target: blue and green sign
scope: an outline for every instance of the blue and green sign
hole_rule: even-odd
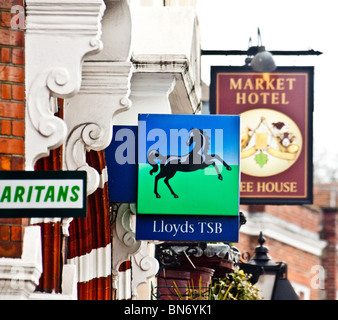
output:
[[[174,115],[140,114],[138,130],[138,181],[137,204],[137,218],[136,237],[141,239],[177,240],[236,241],[236,235],[228,239],[225,230],[232,229],[238,235],[239,189],[240,120],[239,116],[212,115]]]
[[[139,214],[174,214],[197,215],[238,215],[239,204],[238,200],[239,192],[239,116],[167,115],[139,114],[138,172],[138,188],[137,209]]]
[[[112,140],[110,144],[105,150],[105,156],[108,174],[109,202],[120,202],[135,203],[137,200],[137,140],[138,126],[130,126],[114,125]]]

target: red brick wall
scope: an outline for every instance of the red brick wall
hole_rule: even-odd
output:
[[[314,276],[312,272],[312,267],[315,266],[321,265],[320,258],[307,252],[305,252],[296,248],[282,243],[273,239],[264,236],[267,241],[263,244],[269,248],[269,254],[274,262],[282,261],[287,263],[287,277],[289,281],[298,283],[307,287],[310,288],[310,300],[319,300],[321,296],[320,290],[316,288],[311,288],[311,282]],[[258,244],[257,240],[259,236],[250,236],[240,233],[239,243],[235,244],[242,254],[248,252],[251,258],[253,257],[255,248]]]
[[[294,224],[306,230],[316,233],[320,231],[321,220],[322,218],[320,210],[316,209],[312,207],[302,206],[277,206],[267,205],[265,208],[266,212],[276,217]]]
[[[294,224],[306,230],[313,232],[318,233],[320,229],[322,217],[321,211],[319,207],[311,206],[295,206],[273,205],[252,205],[248,206],[243,204],[240,209],[250,213],[259,212],[266,212],[270,215],[274,216],[280,219]]]
[[[333,300],[337,299],[338,283],[338,258],[337,254],[338,242],[338,212],[337,208],[338,198],[337,183],[332,183],[328,185],[318,185],[314,186],[314,205],[308,206],[242,206],[242,210],[252,213],[257,212],[265,212],[271,215],[301,227],[306,230],[319,234],[321,239],[327,241],[327,246],[324,250],[321,258],[279,242],[272,239],[266,238],[266,244],[274,261],[283,260],[288,264],[288,279],[302,285],[310,288],[310,299],[316,300],[320,299]],[[254,253],[254,249],[257,244],[257,236],[251,237],[241,233],[239,243],[235,245],[243,252],[249,252],[252,258]],[[320,281],[318,277],[322,277]]]
[[[337,250],[338,244],[338,208],[325,208],[324,211],[323,235],[326,241],[328,242],[323,259],[323,265],[326,271],[325,287],[327,300],[334,300],[338,299],[337,293],[338,289],[338,254]]]
[[[24,77],[24,31],[17,28],[15,29],[11,28],[11,19],[16,17],[16,13],[11,13],[11,8],[15,5],[23,5],[23,0],[0,0],[0,170],[24,170],[24,135],[25,131],[24,102],[25,98]],[[0,213],[0,257],[12,257],[16,258],[21,257],[22,251],[23,234],[24,226],[28,225],[28,219],[8,219],[2,218]]]
[[[314,203],[318,206],[326,208],[329,207],[338,207],[338,182],[331,182],[333,183],[325,184],[316,184],[314,187]]]
[[[322,291],[311,284],[315,275],[312,269],[315,266],[321,266],[322,262],[320,257],[267,237],[265,236],[266,240],[265,244],[269,249],[269,253],[273,261],[283,261],[287,263],[288,269],[288,280],[310,288],[310,299],[315,301],[322,298]],[[313,206],[300,206],[266,205],[264,206],[241,206],[241,209],[253,214],[256,212],[265,212],[270,215],[291,223],[296,225],[304,229],[318,234],[321,230],[322,222],[322,213],[320,209]],[[255,248],[258,244],[257,240],[259,236],[250,236],[240,233],[239,243],[235,244],[242,253],[247,252],[253,257]]]

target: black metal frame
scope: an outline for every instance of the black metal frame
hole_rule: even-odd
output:
[[[253,46],[246,50],[201,50],[201,55],[226,55],[224,56],[231,55],[243,55],[250,56],[254,55],[258,53],[260,47],[258,46]],[[312,49],[310,50],[286,51],[280,50],[269,50],[269,51],[272,55],[289,56],[293,55],[293,56],[320,55],[323,53]]]

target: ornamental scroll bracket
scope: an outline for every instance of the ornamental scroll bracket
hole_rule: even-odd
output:
[[[89,54],[94,54],[102,50],[101,33],[101,21],[105,7],[103,0],[72,0],[68,1],[50,0],[26,0],[26,10],[25,55],[26,59],[25,72],[26,99],[25,148],[25,164],[26,170],[33,170],[37,160],[49,154],[49,150],[54,149],[64,143],[67,132],[67,126],[62,119],[54,115],[57,111],[56,97],[65,98],[72,97],[79,91],[81,83],[81,70],[84,57]]]
[[[87,164],[86,157],[86,152],[92,150],[98,151],[104,149],[110,144],[112,137],[113,123],[113,119],[118,113],[129,109],[131,103],[128,97],[131,72],[131,64],[127,62],[107,62],[85,61],[83,65],[83,72],[82,85],[78,95],[64,101],[64,118],[69,130],[65,145],[64,158],[64,170],[83,170],[87,172],[87,195],[91,194],[98,188],[100,181],[100,177],[98,172]]]
[[[132,283],[131,287],[132,291],[132,300],[137,300],[137,289],[140,284],[146,283],[148,279],[154,277],[157,273],[159,269],[159,263],[156,258],[149,255],[148,245],[148,241],[142,241],[141,248],[136,254],[131,257],[132,267]]]
[[[130,61],[131,31],[131,20],[129,6],[129,2],[125,0],[117,1],[106,0],[106,10],[102,22],[102,41],[104,46],[103,50],[87,59],[83,63],[81,88],[77,95],[65,100],[64,105],[64,118],[68,128],[68,134],[66,139],[63,163],[64,170],[83,170],[87,172],[87,195],[91,194],[99,187],[100,179],[98,172],[93,168],[89,166],[86,160],[86,152],[93,150],[97,151],[104,150],[110,143],[112,139],[113,127],[116,115],[129,109],[131,105],[129,98],[130,90],[130,81],[132,73],[132,65]]]
[[[118,290],[119,269],[120,265],[134,255],[140,250],[142,243],[141,241],[136,241],[135,236],[134,228],[135,220],[136,208],[134,204],[122,203],[117,211],[115,221],[113,227],[113,251],[112,266],[113,288]]]

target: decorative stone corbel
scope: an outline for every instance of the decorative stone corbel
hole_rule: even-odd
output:
[[[25,147],[26,170],[33,170],[35,162],[39,159],[49,154],[49,150],[59,146],[66,140],[67,128],[63,120],[53,115],[57,112],[56,97],[67,98],[75,95],[80,88],[82,62],[86,54],[96,53],[102,49],[102,44],[100,40],[101,32],[101,20],[105,7],[103,0],[71,0],[67,1],[53,0],[26,0],[26,10],[25,55],[26,59],[25,72],[26,98]]]
[[[177,114],[195,114],[200,112],[201,106],[200,67],[200,41],[198,21],[195,9],[187,6],[161,7],[147,6],[141,7],[135,4],[130,6],[133,20],[133,53],[132,57],[135,73],[152,73],[156,75],[158,73],[175,75],[176,80],[176,84],[172,92],[169,97],[172,113]]]
[[[23,252],[21,258],[0,258],[0,300],[28,299],[35,290],[36,286],[39,284],[39,280],[42,272],[42,261],[41,242],[40,240],[41,236],[40,227],[36,226],[30,226],[25,228],[23,246]]]
[[[119,267],[124,261],[128,260],[131,256],[136,254],[140,250],[142,243],[141,241],[136,241],[135,236],[134,228],[136,208],[135,205],[123,203],[120,206],[117,212],[113,230],[113,250],[112,266],[113,288],[118,290]]]
[[[36,291],[29,296],[29,300],[77,300],[77,269],[75,265],[65,264],[62,268],[62,293],[52,293],[38,292]]]
[[[131,70],[131,64],[127,62],[109,62],[85,61],[83,65],[83,70],[82,85],[78,94],[70,99],[66,99],[64,105],[64,118],[69,130],[65,145],[64,158],[64,170],[83,170],[87,171],[87,195],[91,194],[99,187],[100,181],[100,176],[98,172],[87,164],[86,157],[86,151],[94,150],[97,151],[105,149],[110,143],[112,138],[113,123],[113,119],[117,113],[127,110],[130,106],[130,102],[128,98],[129,93]]]
[[[132,105],[128,111],[121,113],[116,116],[116,122],[121,125],[138,125],[138,113],[172,114],[172,110],[169,99],[169,96],[173,90],[176,84],[176,80],[174,75],[169,73],[133,73],[131,81],[131,91],[130,98]]]
[[[142,241],[141,247],[139,251],[135,255],[131,257],[132,269],[132,300],[136,300],[138,295],[137,294],[137,290],[138,286],[142,283],[146,283],[148,279],[154,277],[157,273],[159,269],[159,264],[156,258],[149,255],[148,242]]]
[[[96,151],[103,150],[111,143],[114,119],[117,114],[129,109],[131,104],[129,99],[130,87],[130,80],[132,73],[132,64],[130,60],[131,32],[131,19],[128,0],[116,1],[106,0],[106,9],[102,24],[102,39],[104,47],[101,52],[85,60],[83,66],[82,84],[78,95],[65,100],[64,107],[64,118],[68,128],[68,135],[66,141],[64,155],[64,170],[85,170],[87,174],[87,195],[91,194],[99,187],[100,179],[98,172],[87,164],[86,157],[86,151],[94,150]]]

